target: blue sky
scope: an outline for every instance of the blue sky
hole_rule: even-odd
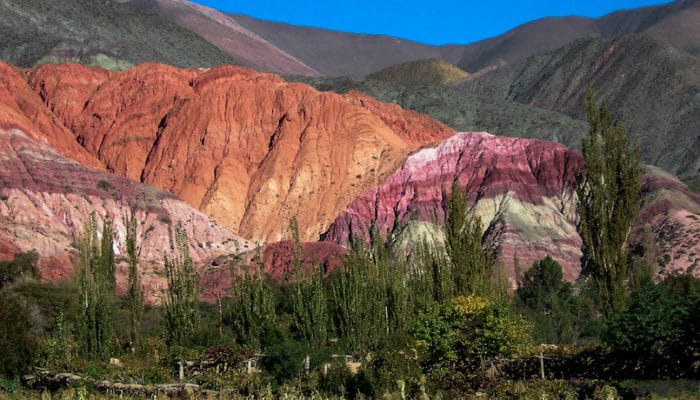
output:
[[[348,32],[384,34],[431,44],[468,43],[497,35],[523,23],[547,16],[562,16],[573,15],[597,17],[619,9],[627,9],[670,2],[661,0],[485,0],[477,2],[470,0],[331,0],[326,1],[310,0],[291,1],[286,0],[194,0],[199,3],[227,12],[246,14],[257,18],[299,25],[319,27]]]

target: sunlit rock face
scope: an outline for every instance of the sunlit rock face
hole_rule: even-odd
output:
[[[289,238],[287,221],[294,216],[298,219],[302,240],[316,240],[332,221],[360,193],[378,184],[395,170],[410,152],[424,145],[449,137],[455,132],[431,118],[374,100],[357,92],[345,96],[319,91],[302,84],[289,84],[276,75],[260,73],[240,67],[224,66],[208,70],[190,70],[155,64],[143,64],[121,73],[114,73],[72,65],[46,65],[27,73],[27,84],[45,106],[44,111],[59,124],[62,132],[72,133],[71,143],[77,141],[109,171],[171,192],[244,237],[257,241],[275,241]]]

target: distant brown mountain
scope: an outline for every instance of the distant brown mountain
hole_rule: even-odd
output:
[[[492,65],[515,62],[544,51],[553,50],[565,45],[576,39],[589,36],[613,38],[632,33],[644,33],[665,41],[686,52],[697,56],[700,46],[700,0],[680,0],[673,3],[631,10],[618,11],[597,19],[578,17],[551,17],[530,22],[496,37],[465,45],[431,46],[388,36],[351,34],[316,28],[302,27],[261,20],[242,15],[231,15],[238,23],[289,53],[326,76],[363,76],[395,64],[425,59],[440,59],[454,64],[468,72],[473,73]]]
[[[320,73],[251,31],[245,28],[228,16],[223,14],[216,10],[186,0],[116,0],[165,18],[194,32],[246,66],[261,71],[293,75],[316,76]]]

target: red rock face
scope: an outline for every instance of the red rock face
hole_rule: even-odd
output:
[[[335,269],[344,261],[346,253],[346,249],[338,245],[328,242],[314,242],[310,243],[302,243],[302,265],[306,272],[316,272],[320,268],[326,276]],[[262,251],[262,260],[265,267],[265,271],[274,279],[281,280],[294,276],[295,272],[293,269],[294,251],[294,243],[291,241],[284,241],[267,245]]]
[[[23,72],[0,61],[0,128],[5,130],[18,129],[32,138],[49,145],[63,154],[70,154],[73,159],[86,166],[98,168],[102,165],[100,161],[83,149],[75,140],[73,134],[60,123],[57,118],[42,102],[41,98],[34,93],[26,84],[26,77]]]
[[[469,203],[481,218],[485,229],[498,246],[498,255],[510,270],[510,278],[514,280],[513,257],[516,253],[522,265],[526,266],[548,254],[561,263],[569,280],[579,275],[580,243],[575,227],[576,216],[573,202],[574,174],[581,161],[580,155],[560,145],[550,142],[491,136],[485,133],[463,133],[454,136],[435,147],[424,149],[410,156],[398,170],[381,185],[363,194],[349,206],[345,213],[338,217],[325,235],[325,239],[340,244],[345,244],[351,236],[358,235],[367,241],[372,220],[382,236],[386,238],[399,234],[400,229],[414,219],[442,225],[445,219],[444,204],[454,182],[460,190],[465,190]]]
[[[648,247],[643,250],[651,257],[647,261],[655,264],[659,271],[663,275],[672,273],[685,272],[700,276],[700,194],[691,191],[683,184],[674,177],[657,168],[647,167],[647,172],[642,187],[642,207],[633,232],[636,234],[635,242],[641,242],[644,247]],[[652,243],[642,243],[648,239]],[[650,237],[645,237],[650,233]]]
[[[411,150],[454,134],[451,129],[427,117],[377,102],[359,94],[345,96],[319,92],[306,85],[287,83],[277,76],[258,73],[244,68],[227,66],[206,70],[185,70],[161,65],[143,64],[122,73],[112,73],[70,65],[47,65],[28,73],[28,85],[44,103],[47,112],[68,131],[111,172],[170,191],[244,237],[257,241],[275,241],[287,238],[287,221],[294,216],[298,219],[302,241],[316,240],[335,217],[357,196],[393,172]]]
[[[136,211],[138,238],[142,277],[148,302],[157,303],[166,284],[163,267],[163,259],[170,251],[168,247],[169,224],[181,222],[189,238],[191,257],[200,268],[209,258],[242,250],[250,250],[252,246],[169,193],[97,170],[85,167],[56,153],[52,148],[16,128],[8,129],[0,128],[0,258],[7,259],[21,251],[37,250],[40,254],[39,271],[44,280],[55,281],[72,277],[77,250],[73,244],[94,211],[100,222],[106,219],[112,220],[115,236],[115,250],[118,262],[117,281],[121,292],[126,285],[127,269],[125,262],[125,220],[131,207]]]
[[[582,156],[555,143],[531,140],[496,137],[483,133],[463,133],[446,140],[434,148],[424,149],[410,156],[398,170],[381,185],[364,193],[340,215],[325,234],[325,240],[344,245],[355,235],[368,241],[370,224],[374,223],[383,237],[403,245],[415,244],[402,237],[402,229],[412,220],[426,221],[438,231],[445,221],[444,203],[453,183],[466,192],[469,202],[484,224],[485,234],[497,247],[497,253],[514,284],[514,257],[518,258],[521,267],[525,268],[548,254],[562,264],[566,279],[573,280],[580,274],[581,241],[576,230],[577,217],[575,208],[574,173],[580,166]],[[632,242],[634,248],[642,240],[646,230],[651,233],[650,243],[642,244],[661,274],[680,271],[700,274],[700,196],[671,176],[655,168],[649,168],[642,187],[642,209],[636,222]]]

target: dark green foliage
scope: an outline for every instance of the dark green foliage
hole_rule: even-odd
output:
[[[36,347],[34,340],[30,333],[31,329],[28,311],[22,303],[20,298],[16,295],[8,291],[0,290],[0,354],[2,354],[2,363],[0,363],[0,375],[8,378],[12,378],[26,371],[33,361],[34,354]]]
[[[627,256],[631,227],[639,211],[640,201],[641,172],[638,149],[634,149],[629,146],[624,128],[614,121],[605,101],[598,108],[590,89],[585,105],[590,126],[589,134],[581,141],[584,160],[584,172],[578,175],[576,191],[578,196],[577,210],[580,217],[578,229],[583,242],[583,270],[593,278],[599,295],[601,311],[608,317],[613,317],[624,308],[625,290],[624,281],[627,276]]]
[[[111,221],[110,222],[107,218],[103,223],[103,228],[102,237],[100,243],[100,255],[101,269],[107,279],[107,282],[109,286],[109,290],[114,293],[116,289],[115,260],[114,247],[113,233]]]
[[[139,269],[137,253],[136,231],[137,225],[134,211],[132,211],[126,222],[126,244],[128,267],[128,286],[125,300],[129,311],[129,338],[132,349],[135,349],[140,337],[141,325],[144,309],[144,291],[139,274]]]
[[[564,280],[561,265],[547,255],[544,259],[536,261],[530,269],[524,273],[516,292],[518,298],[526,308],[527,312],[534,324],[534,338],[537,342],[557,344],[562,343],[570,343],[576,340],[580,329],[578,325],[577,304],[572,285]]]
[[[330,310],[336,334],[345,340],[353,352],[362,352],[374,349],[390,335],[405,328],[410,318],[409,298],[406,268],[399,260],[390,260],[384,243],[374,231],[370,236],[375,240],[371,248],[357,240],[346,261],[333,276],[330,283],[329,294]]]
[[[78,338],[82,352],[87,357],[93,359],[104,359],[108,357],[111,349],[113,334],[112,307],[111,303],[114,293],[114,254],[111,246],[113,239],[110,223],[105,222],[102,240],[97,239],[97,221],[94,212],[90,220],[86,222],[83,233],[79,240],[80,259],[77,266],[79,281],[79,306],[81,310],[78,314]]]
[[[371,390],[360,387],[364,394],[377,398],[384,393],[404,393],[401,397],[410,396],[420,392],[422,373],[420,361],[412,347],[413,341],[411,337],[405,334],[392,335],[392,337],[389,344],[375,353],[370,361],[363,365],[361,372],[365,381]],[[359,378],[355,384],[359,383]]]
[[[36,265],[39,258],[39,254],[33,250],[32,251],[19,253],[14,256],[13,260],[9,261],[0,261],[0,289],[12,283],[21,276],[28,275],[36,275]]]
[[[280,383],[287,381],[300,376],[304,373],[305,367],[304,363],[306,358],[310,353],[310,349],[307,344],[291,340],[287,340],[280,343],[267,347],[265,351],[265,356],[261,359],[264,370],[269,373]]]
[[[454,296],[470,294],[484,295],[490,292],[493,261],[492,253],[482,247],[482,226],[480,218],[468,209],[466,197],[454,184],[447,202],[447,216],[445,228],[447,254],[452,268],[451,274],[454,281]]]
[[[189,246],[187,235],[178,223],[171,241],[171,250],[174,254],[165,257],[165,270],[168,283],[168,288],[162,306],[166,342],[170,345],[184,345],[199,329],[199,277],[194,269],[192,260],[189,256]]]
[[[308,271],[302,263],[302,250],[299,238],[298,225],[296,219],[291,219],[290,226],[295,246],[293,256],[294,276],[286,289],[289,300],[292,319],[292,326],[299,338],[309,344],[315,346],[324,345],[328,337],[327,329],[329,320],[325,289],[323,285],[323,272],[319,267],[314,271]]]
[[[258,247],[256,256],[257,270],[251,270],[246,267],[238,264],[236,259],[231,268],[231,297],[225,320],[231,327],[235,338],[238,344],[248,346],[256,350],[261,350],[263,345],[275,334],[277,320],[276,315],[276,309],[277,299],[274,287],[264,273]]]
[[[611,322],[606,339],[612,350],[622,360],[646,376],[668,377],[672,373],[678,357],[682,356],[686,350],[683,344],[685,326],[683,324],[687,319],[689,310],[670,295],[664,286],[656,285],[651,280],[645,280],[639,289],[632,293],[627,309]]]
[[[64,315],[61,311],[56,318],[55,325],[51,334],[43,361],[45,362],[47,367],[51,367],[63,369],[69,368],[73,355],[71,347],[71,337],[68,325]]]
[[[99,189],[105,191],[110,191],[114,188],[113,187],[107,180],[99,180],[96,186]]]

